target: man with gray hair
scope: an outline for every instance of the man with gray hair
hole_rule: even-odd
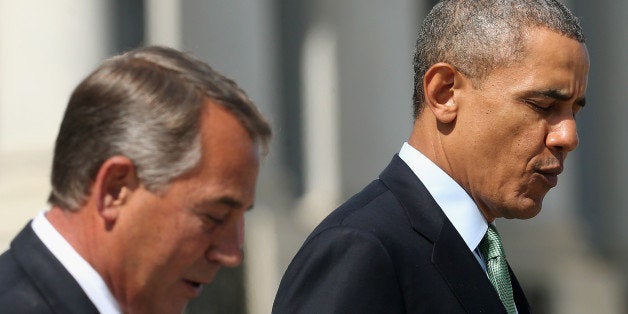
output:
[[[566,157],[578,144],[575,115],[584,106],[589,62],[581,27],[571,12],[556,0],[442,0],[430,11],[419,32],[414,59],[415,85],[413,113],[414,123],[409,139],[377,179],[327,217],[310,235],[284,274],[274,304],[273,313],[529,313],[530,309],[523,291],[509,266],[494,221],[498,218],[528,219],[538,214],[545,194],[556,185]]]
[[[0,256],[0,310],[9,313],[181,313],[189,300],[199,295],[204,285],[209,284],[221,266],[238,266],[242,260],[243,215],[253,204],[260,157],[265,153],[271,133],[270,127],[244,92],[232,81],[190,55],[166,47],[144,47],[107,60],[77,87],[70,98],[55,146],[51,179],[50,210],[41,213],[16,236],[9,250]]]

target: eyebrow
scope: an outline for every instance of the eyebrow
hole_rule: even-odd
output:
[[[549,90],[545,90],[532,92],[532,95],[536,96],[540,96],[555,99],[561,101],[567,101],[572,98],[571,97],[571,96],[565,93],[558,90],[552,89],[547,89]],[[581,107],[584,107],[586,103],[586,99],[585,97],[581,97],[581,98],[576,99],[575,104]]]
[[[217,199],[207,200],[199,202],[195,207],[200,208],[210,206],[213,204],[222,204],[232,209],[240,208],[240,207],[244,206],[242,202],[230,196],[223,196]],[[247,208],[246,207],[246,211],[250,211],[253,207],[253,205],[252,205]]]
[[[235,208],[239,208],[243,206],[243,203],[236,199],[232,197],[228,196],[223,196],[216,201],[219,203],[221,203],[228,206],[228,207]],[[252,210],[253,206],[253,204],[246,208],[246,212]]]

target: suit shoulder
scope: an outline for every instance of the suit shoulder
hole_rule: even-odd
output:
[[[24,271],[15,260],[10,251],[7,251],[0,256],[0,309],[12,313],[52,313],[48,305],[38,290],[37,290]]]
[[[339,227],[351,228],[359,230],[367,230],[375,234],[387,233],[393,231],[399,227],[407,227],[409,224],[405,211],[393,194],[380,180],[375,180],[332,212],[329,216],[325,218],[312,234],[315,235],[330,228]]]
[[[378,237],[368,231],[344,226],[337,226],[328,228],[314,236],[304,245],[291,262],[282,279],[273,306],[273,313],[402,313],[404,305],[395,265],[387,249]]]
[[[11,254],[11,251],[5,251],[0,257],[0,296],[2,296],[9,292],[15,286],[21,281],[25,280],[25,273],[19,266]]]

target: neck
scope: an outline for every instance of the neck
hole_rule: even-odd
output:
[[[444,137],[439,126],[436,125],[436,120],[427,118],[425,113],[416,118],[413,129],[409,138],[408,143],[428,158],[453,178],[456,179],[452,174],[452,169],[447,156],[444,144]]]
[[[106,280],[105,274],[103,274],[101,263],[106,260],[103,256],[98,255],[98,251],[107,252],[102,247],[103,242],[98,239],[101,235],[101,231],[102,227],[94,216],[95,209],[87,205],[77,210],[69,210],[63,209],[57,206],[53,206],[46,214],[46,218],[51,224],[63,237],[83,259],[84,259]]]

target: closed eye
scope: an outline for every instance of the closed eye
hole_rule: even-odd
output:
[[[225,222],[225,218],[219,218],[209,214],[205,215],[205,216],[209,222],[219,225]]]
[[[548,113],[552,110],[554,106],[552,104],[546,105],[548,104],[542,104],[536,101],[527,99],[523,101],[536,111],[543,113]]]
[[[236,198],[228,196],[223,196],[216,199],[208,199],[200,202],[194,206],[194,210],[209,228],[211,230],[227,222],[234,212],[241,210],[249,210],[253,207],[251,205],[247,208],[245,208],[244,204]]]

